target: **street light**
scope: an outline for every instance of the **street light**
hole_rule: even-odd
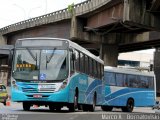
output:
[[[24,8],[16,4],[12,4],[23,11],[24,15],[24,21],[26,18],[26,12]]]

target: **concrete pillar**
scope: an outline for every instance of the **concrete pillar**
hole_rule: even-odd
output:
[[[7,41],[6,37],[5,37],[1,35],[0,36],[0,45],[6,45],[7,43]]]
[[[83,29],[84,24],[84,20],[79,18],[77,18],[73,13],[72,17],[71,22],[70,38],[71,39],[78,39],[76,38],[80,39],[84,39],[85,37],[83,31],[84,27]]]
[[[116,67],[118,63],[118,45],[116,44],[101,44],[101,54],[100,52],[101,56],[100,54],[102,60],[104,60],[104,65],[107,66],[111,66]]]
[[[156,86],[157,92],[157,96],[160,97],[160,48],[157,48],[154,55],[154,71],[156,79]]]
[[[77,29],[78,31],[77,24],[77,19],[75,15],[73,15],[71,21],[71,28],[70,35],[70,39],[77,38]]]

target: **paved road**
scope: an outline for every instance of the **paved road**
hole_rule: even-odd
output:
[[[69,109],[65,107],[59,112],[53,111],[55,112],[50,112],[48,107],[43,106],[39,107],[31,107],[31,111],[23,111],[22,104],[20,103],[12,102],[10,106],[4,106],[1,102],[0,105],[0,113],[17,113],[22,114],[39,113],[39,112],[47,114],[60,113],[72,113],[67,110]],[[155,113],[155,111],[150,108],[134,108],[133,114],[134,113]],[[100,107],[96,107],[96,108],[95,112],[89,112],[91,114],[98,113],[98,114],[101,113],[106,113],[102,111]],[[125,113],[120,110],[122,109],[116,109],[114,108],[112,112],[108,112],[110,113],[114,113],[116,112],[121,113]],[[78,114],[76,113],[81,114],[88,113],[88,112],[78,111],[77,111],[74,113],[71,114]]]
[[[96,107],[96,111],[94,112],[82,112],[84,111],[69,112],[67,108],[63,108],[60,112],[50,112],[48,107],[42,107],[44,106],[37,108],[31,108],[31,111],[23,111],[22,106],[22,104],[18,103],[11,103],[11,106],[4,106],[4,105],[0,103],[0,114],[1,112],[0,120],[8,120],[5,118],[9,118],[13,120],[30,120],[28,119],[37,120],[51,120],[49,119],[56,120],[99,120],[112,118],[121,119],[127,119],[127,117],[128,113],[123,112],[119,109],[113,109],[113,111],[111,112],[105,112],[100,109],[100,107]],[[155,111],[150,108],[135,108],[132,114],[139,114],[139,115],[147,113],[149,115],[148,113],[155,113]]]

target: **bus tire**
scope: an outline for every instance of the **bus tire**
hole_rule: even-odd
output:
[[[89,105],[89,111],[94,112],[95,111],[96,101],[96,97],[97,99],[96,94],[95,92],[93,99],[93,104],[91,105]]]
[[[90,105],[83,105],[82,108],[84,112],[89,111],[89,108],[88,110],[89,106]]]
[[[31,106],[29,103],[25,102],[23,102],[23,110],[25,111],[29,111],[30,110],[30,106]]]
[[[57,107],[55,108],[57,112],[61,111],[61,107]]]
[[[69,111],[71,112],[75,112],[75,111],[78,107],[78,94],[75,94],[74,97],[74,102],[69,105]]]
[[[111,106],[101,106],[101,109],[104,111],[112,111],[113,107]]]
[[[56,108],[52,105],[49,105],[49,109],[50,111],[54,111],[55,109]]]
[[[78,104],[78,110],[83,110],[83,106],[80,104]]]
[[[122,107],[122,111],[125,112],[132,112],[134,108],[134,100],[132,99],[128,99],[126,106],[127,107]]]

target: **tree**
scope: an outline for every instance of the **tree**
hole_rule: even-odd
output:
[[[68,6],[68,10],[72,15],[73,13],[74,7],[74,3],[73,3],[69,5]]]

